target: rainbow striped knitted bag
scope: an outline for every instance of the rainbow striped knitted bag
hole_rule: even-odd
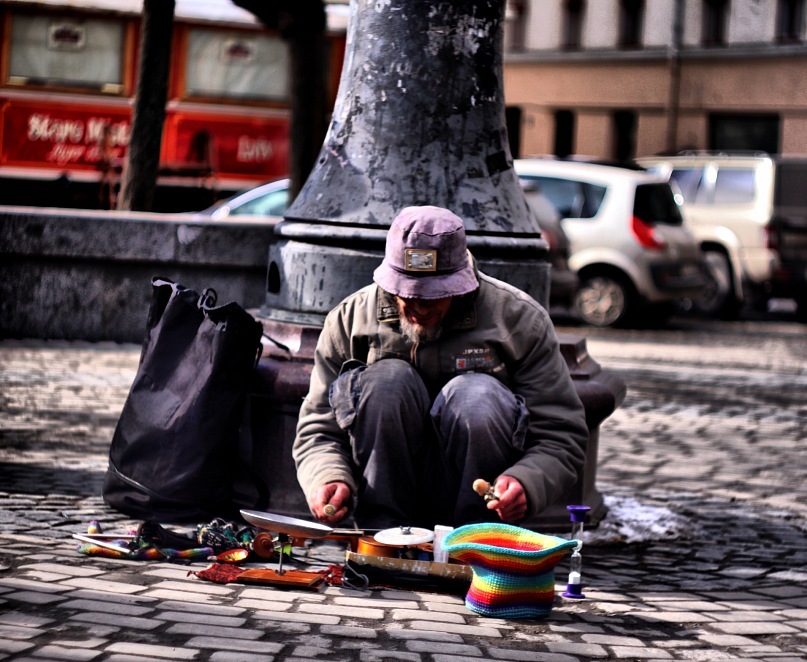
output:
[[[554,569],[566,552],[577,545],[577,541],[539,534],[524,528],[501,523],[481,523],[462,526],[449,533],[444,540],[444,549],[453,557],[472,566],[473,578],[464,603],[469,609],[481,615],[504,618],[541,618],[550,615],[554,599]]]

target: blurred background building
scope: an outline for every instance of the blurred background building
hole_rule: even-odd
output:
[[[807,54],[804,0],[508,0],[505,46],[505,93],[512,144],[521,155],[550,154],[561,156],[580,154],[622,161],[638,156],[689,149],[730,150],[756,150],[786,154],[807,153]]]

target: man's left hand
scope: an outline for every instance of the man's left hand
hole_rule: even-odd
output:
[[[502,475],[496,480],[494,488],[497,498],[488,502],[488,508],[496,511],[501,519],[506,522],[515,522],[524,518],[527,511],[527,498],[522,484],[516,479],[506,475]]]

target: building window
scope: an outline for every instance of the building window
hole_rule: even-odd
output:
[[[804,0],[779,0],[777,10],[777,39],[782,42],[796,42],[802,39],[804,19],[804,15],[805,4]]]
[[[558,158],[564,158],[574,153],[574,115],[572,111],[566,110],[558,110],[555,114],[555,128],[554,153]]]
[[[582,44],[583,18],[584,20],[585,0],[565,0],[564,9],[564,19],[563,23],[564,29],[563,37],[564,35],[563,47],[567,50],[577,50],[581,48]]]
[[[288,98],[288,59],[287,48],[280,38],[259,34],[234,32],[230,33],[200,28],[190,29],[188,37],[187,60],[186,94],[191,97],[220,98],[267,101],[271,100],[282,101]]]
[[[644,15],[644,0],[621,0],[620,5],[619,30],[619,45],[623,48],[636,48],[641,47]]]
[[[779,152],[780,128],[780,117],[775,114],[758,114],[754,115],[736,114],[716,114],[709,115],[709,148],[713,150],[760,151],[773,154]]]
[[[635,156],[636,128],[637,123],[636,118],[636,113],[632,111],[616,111],[613,115],[614,141],[613,156],[617,162],[626,162],[632,160]]]
[[[703,0],[702,44],[706,46],[716,46],[725,45],[726,41],[726,28],[729,8],[729,4],[728,0]]]
[[[509,52],[523,52],[526,47],[527,17],[527,5],[526,0],[507,0],[505,12],[505,50]]]
[[[10,33],[10,52],[7,78],[5,82],[12,85],[25,85],[91,89],[109,93],[118,94],[123,92],[122,69],[124,42],[124,24],[119,21],[100,19],[89,19],[45,14],[37,15],[21,15],[12,15]]]

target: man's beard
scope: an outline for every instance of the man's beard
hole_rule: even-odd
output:
[[[434,342],[441,336],[442,330],[442,324],[427,328],[415,324],[411,322],[401,313],[400,320],[400,329],[403,335],[414,344],[422,342]]]

